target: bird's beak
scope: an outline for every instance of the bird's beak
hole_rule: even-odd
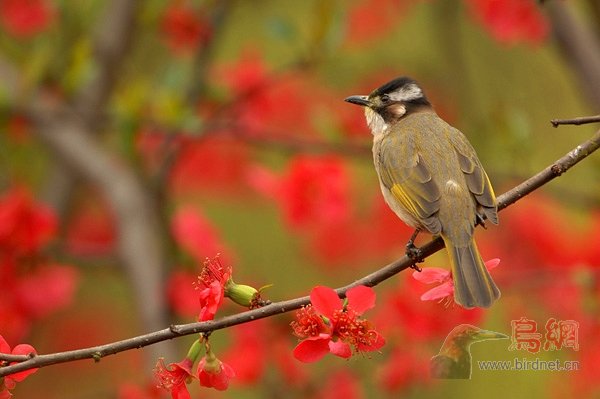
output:
[[[354,104],[364,106],[370,106],[371,102],[369,101],[368,96],[362,95],[353,95],[355,96],[346,97],[344,101]]]
[[[475,340],[479,340],[484,341],[482,340],[497,339],[506,339],[510,338],[507,335],[500,333],[492,331],[486,330],[480,330],[475,333],[473,337]]]

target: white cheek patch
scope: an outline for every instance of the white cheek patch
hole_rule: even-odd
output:
[[[410,84],[402,87],[401,89],[389,94],[390,98],[395,101],[402,101],[404,102],[413,100],[418,99],[423,97],[422,89],[415,84]]]

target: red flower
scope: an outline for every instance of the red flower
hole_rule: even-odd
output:
[[[354,3],[348,14],[348,30],[347,28],[348,39],[351,43],[364,44],[371,42],[383,36],[399,25],[408,8],[412,5],[413,1],[377,0],[362,0]]]
[[[224,267],[219,260],[219,254],[211,259],[207,258],[204,262],[201,272],[198,278],[197,287],[200,291],[199,296],[200,305],[201,309],[198,318],[199,321],[212,320],[223,300],[225,292],[225,286],[230,279],[232,271],[230,267]]]
[[[53,15],[52,11],[45,0],[2,0],[0,3],[0,23],[7,32],[17,37],[30,37],[46,29],[52,19]]]
[[[500,42],[511,44],[521,41],[527,41],[533,44],[537,44],[544,40],[549,31],[548,24],[539,10],[534,0],[468,0],[471,12],[490,32],[494,38]]]
[[[444,269],[433,267],[429,267],[427,268],[423,268],[421,272],[415,271],[412,275],[416,280],[426,284],[437,283],[441,283],[440,285],[433,288],[423,294],[420,299],[424,301],[431,300],[442,300],[446,299],[450,300],[454,293],[454,285],[451,271]],[[500,259],[495,258],[485,262],[486,267],[489,271],[496,267],[500,263]]]
[[[164,363],[164,359],[159,359],[154,370],[154,374],[158,380],[159,386],[167,390],[169,390],[173,399],[191,399],[186,383],[194,377],[191,370],[193,364],[193,360],[186,357],[183,361],[176,363],[171,363],[166,367]]]
[[[328,376],[325,384],[320,391],[319,399],[360,399],[364,397],[363,392],[362,394],[360,379],[346,370],[339,370],[332,373]]]
[[[15,283],[14,290],[15,297],[21,309],[31,318],[42,319],[58,309],[64,308],[70,305],[73,299],[77,286],[79,275],[78,270],[71,266],[54,264],[41,267],[33,271],[29,271],[29,274]]]
[[[0,200],[0,249],[19,254],[30,254],[37,251],[51,239],[56,230],[56,218],[50,209],[45,206],[33,201],[30,194],[26,190],[19,188],[13,188],[10,192],[4,195]]]
[[[9,398],[12,396],[9,391],[15,388],[17,382],[20,382],[30,375],[36,372],[38,368],[23,371],[8,375],[0,379],[0,398]],[[16,355],[28,355],[33,353],[36,354],[35,350],[31,345],[25,344],[20,344],[11,350],[10,346],[3,337],[4,336],[0,335],[0,353]],[[3,361],[0,361],[0,367],[5,365]],[[17,363],[12,361],[11,365]]]
[[[201,386],[210,387],[220,390],[225,390],[228,388],[230,379],[236,375],[232,367],[216,358],[212,351],[208,350],[206,356],[201,359],[198,365],[198,378]]]
[[[171,225],[171,230],[176,242],[193,257],[196,261],[200,262],[208,256],[217,253],[230,252],[223,243],[218,232],[212,224],[204,217],[200,211],[190,206],[184,206],[178,210],[172,218]]]
[[[279,177],[260,167],[252,169],[248,177],[250,184],[263,194],[272,195],[278,202],[288,223],[293,227],[300,228],[312,225],[328,225],[338,223],[348,219],[350,207],[350,182],[344,162],[339,158],[331,156],[297,156],[292,160],[283,176]]]
[[[172,308],[178,315],[187,317],[197,315],[199,308],[197,286],[196,288],[195,282],[198,276],[190,272],[176,271],[170,275],[167,285],[167,297]]]
[[[352,347],[357,351],[376,351],[384,345],[385,341],[367,320],[359,318],[365,311],[375,306],[375,293],[371,288],[363,286],[352,287],[346,294],[348,302],[345,306],[334,290],[328,287],[318,286],[311,291],[311,304],[297,312],[297,320],[291,323],[296,336],[305,339],[299,343],[294,350],[294,356],[299,360],[305,362],[312,362],[320,359],[328,352],[340,357],[347,358],[352,355]]]
[[[177,53],[194,50],[200,45],[205,43],[211,37],[211,29],[204,16],[192,9],[184,6],[177,5],[169,7],[163,17],[162,24],[162,31],[166,34],[166,38],[169,46],[173,52]]]

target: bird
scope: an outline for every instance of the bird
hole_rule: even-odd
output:
[[[487,340],[500,339],[508,339],[508,335],[488,330],[484,330],[472,325],[466,324],[462,324],[454,328],[447,336],[438,354],[432,357],[430,361],[430,374],[432,378],[445,379],[470,379],[472,370],[472,357],[470,351],[471,344]]]
[[[419,84],[409,77],[399,77],[377,88],[368,95],[355,95],[345,98],[346,102],[364,107],[366,122],[373,136],[373,158],[381,189],[386,203],[402,221],[416,229],[407,244],[407,255],[417,262],[422,260],[421,250],[413,244],[421,230],[443,238],[449,257],[454,286],[454,301],[468,310],[475,307],[488,308],[500,297],[500,291],[492,279],[477,248],[473,235],[477,224],[483,224],[486,219],[498,225],[497,201],[491,183],[474,149],[465,136],[438,116]]]

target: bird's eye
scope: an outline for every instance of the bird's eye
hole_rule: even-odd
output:
[[[383,104],[386,104],[390,103],[391,99],[390,98],[387,94],[385,94],[381,96],[380,99]]]

